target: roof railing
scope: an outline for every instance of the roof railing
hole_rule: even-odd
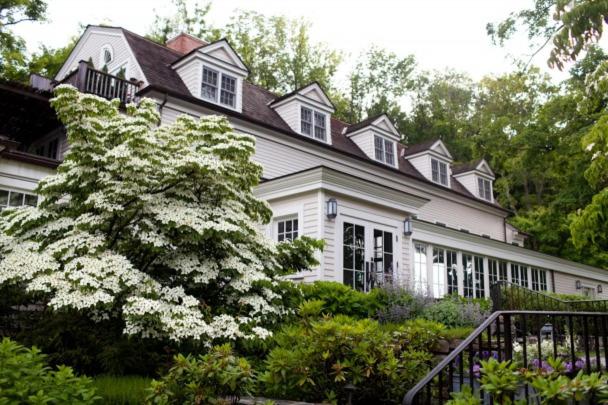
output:
[[[64,83],[71,84],[80,90],[81,92],[93,94],[108,99],[119,99],[121,104],[125,104],[137,101],[137,92],[139,91],[140,83],[133,80],[127,80],[93,68],[85,61],[80,61],[77,70],[68,75],[62,82]]]

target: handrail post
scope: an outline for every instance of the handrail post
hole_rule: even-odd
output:
[[[504,350],[505,354],[505,361],[509,361],[513,359],[512,354],[513,345],[512,347],[511,321],[511,314],[507,313],[503,313],[503,324],[504,342],[505,346]]]
[[[81,60],[78,65],[78,69],[76,79],[76,87],[79,91],[84,92],[86,88],[86,84],[87,72],[89,67],[87,62]]]

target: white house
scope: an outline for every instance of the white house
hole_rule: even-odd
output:
[[[451,292],[470,297],[488,297],[490,285],[497,280],[506,280],[534,289],[603,297],[602,285],[608,284],[608,272],[527,249],[522,246],[526,235],[505,222],[510,213],[496,202],[493,193],[494,174],[485,160],[457,166],[441,139],[404,147],[399,141],[403,138],[385,114],[369,118],[359,123],[349,124],[332,117],[334,106],[319,84],[312,83],[285,95],[276,95],[247,81],[248,69],[225,39],[209,44],[183,33],[162,46],[122,28],[114,27],[88,26],[56,77],[55,81],[73,83],[82,90],[108,97],[148,97],[156,99],[163,123],[172,122],[180,113],[193,115],[220,114],[228,117],[235,129],[255,136],[257,143],[255,158],[264,168],[263,178],[255,193],[269,202],[274,212],[274,219],[267,229],[268,235],[279,241],[305,235],[326,240],[318,269],[293,276],[301,281],[334,280],[364,291],[383,282],[408,283],[415,288],[428,289],[437,297]],[[31,195],[37,180],[49,174],[67,147],[61,128],[39,129],[34,141],[0,151],[0,205],[11,205],[15,195],[24,194],[20,203],[33,203]],[[29,160],[15,158],[15,154],[27,155]]]

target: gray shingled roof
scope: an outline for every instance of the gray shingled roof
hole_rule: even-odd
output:
[[[270,105],[280,99],[284,99],[293,92],[281,97],[247,81],[243,81],[243,91],[242,114],[192,96],[179,76],[170,66],[174,62],[184,55],[129,31],[122,29],[149,83],[148,87],[141,90],[140,95],[152,90],[162,91],[217,111],[221,113],[250,121],[296,137],[301,140],[308,141],[317,145],[335,150],[362,159],[366,160],[387,170],[395,170],[371,159],[350,139],[344,134],[366,126],[380,116],[371,117],[357,124],[349,124],[332,117],[331,122],[331,146],[302,136],[293,131]],[[429,181],[405,159],[399,158],[399,172],[437,187],[443,187]],[[399,156],[406,156],[430,148],[438,139],[406,147],[398,143]],[[489,203],[478,199],[465,189],[456,179],[452,179],[451,184],[452,191],[482,203],[501,208],[498,204]]]
[[[465,173],[471,171],[475,170],[478,165],[484,160],[482,159],[478,159],[470,162],[460,163],[459,163],[452,166],[452,173],[455,174]]]

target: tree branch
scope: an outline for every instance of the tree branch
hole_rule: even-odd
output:
[[[561,24],[560,26],[555,29],[555,30],[546,40],[530,57],[524,67],[524,69],[527,69],[530,64],[535,56],[542,50],[546,47],[546,46],[560,30],[564,28],[565,24]]]

